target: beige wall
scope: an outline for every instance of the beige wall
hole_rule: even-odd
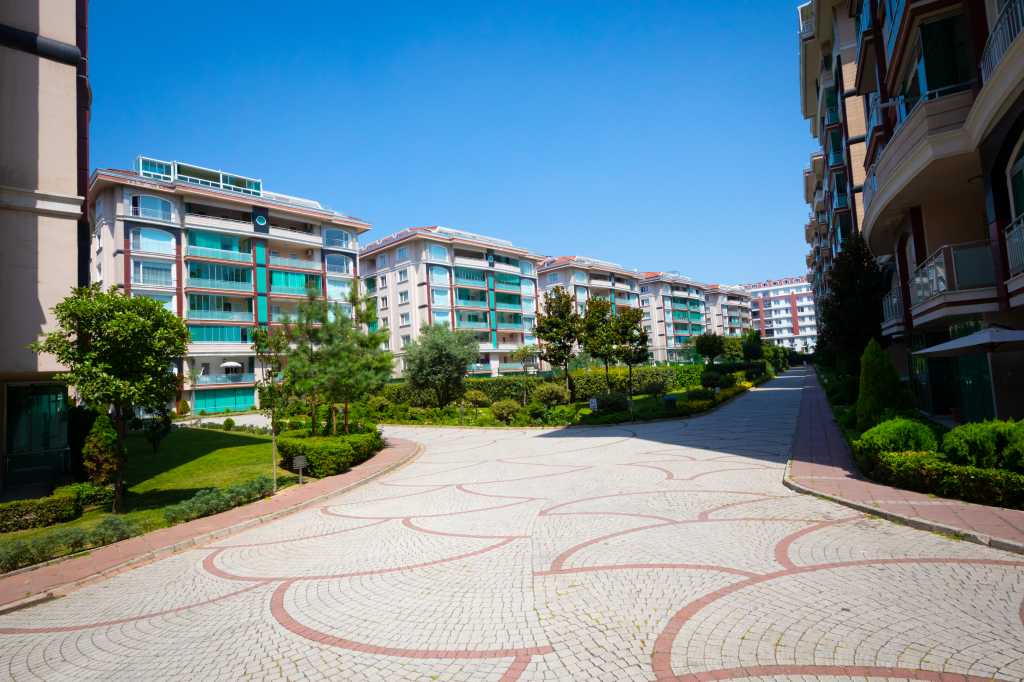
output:
[[[984,218],[984,210],[979,186],[978,195],[975,201],[963,201],[962,197],[955,199],[945,199],[936,194],[933,200],[922,206],[922,215],[927,249],[929,255],[945,244],[953,244],[987,239],[987,230]]]

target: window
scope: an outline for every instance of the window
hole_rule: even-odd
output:
[[[346,279],[327,278],[327,293],[328,299],[337,301],[340,300],[347,300],[351,291],[351,281]]]
[[[380,318],[381,327],[384,329],[388,329],[389,327],[389,318],[387,317],[384,317]]]
[[[379,307],[380,309],[384,309],[388,308],[389,303],[388,302],[388,297],[386,296],[380,296],[379,301]]]
[[[447,268],[432,265],[429,269],[429,276],[431,283],[438,284],[443,284],[447,285],[449,282],[449,272]]]
[[[397,247],[395,254],[395,261],[398,262],[404,261],[409,259],[409,250],[407,246]]]
[[[401,348],[404,348],[403,349],[407,347],[411,341],[411,337],[408,335],[402,335],[401,338]]]
[[[173,305],[174,297],[169,294],[141,293],[133,293],[132,297],[142,297],[151,299],[161,303],[166,310],[173,313],[177,313]]]
[[[400,316],[400,326],[409,326],[411,323],[411,314],[408,312],[403,312]]]
[[[449,262],[449,253],[447,247],[443,245],[431,243],[427,245],[425,253],[427,259],[436,261]]]
[[[432,316],[434,325],[443,325],[447,327],[450,326],[450,311],[445,310],[443,311],[434,311]]]
[[[170,201],[158,197],[147,195],[133,195],[131,198],[131,215],[148,218],[171,222],[172,218],[172,210]]]
[[[151,228],[142,228],[138,227],[131,230],[131,251],[138,251],[170,255],[174,255],[176,251],[174,236],[167,231]]]
[[[343,248],[354,248],[355,242],[351,234],[346,231],[334,228],[326,228],[324,231],[324,245],[328,247]]]
[[[376,257],[375,262],[375,266],[379,269],[387,267],[388,263],[388,258],[387,254],[381,254]]]
[[[546,283],[549,285],[554,284],[558,282],[558,273],[548,273],[546,276]]]
[[[436,307],[449,307],[450,303],[450,298],[448,290],[444,288],[431,288],[431,304]]]
[[[399,292],[399,301],[400,305],[409,303],[410,299],[408,290],[403,290]]]
[[[386,275],[380,275],[378,279],[379,285],[380,287],[384,287],[387,286],[387,279]]]
[[[326,264],[326,269],[329,273],[338,274],[352,274],[354,267],[354,262],[351,257],[341,254],[327,254],[325,258]]]
[[[526,275],[535,275],[535,267],[533,263],[529,261],[523,260],[520,263],[520,270],[521,274]]]
[[[142,285],[167,286],[173,286],[172,275],[172,264],[169,262],[146,261],[132,259],[132,283]]]
[[[398,272],[398,283],[408,282],[408,268],[404,268]]]
[[[192,343],[249,343],[249,327],[213,326],[198,326],[190,325],[189,330]]]

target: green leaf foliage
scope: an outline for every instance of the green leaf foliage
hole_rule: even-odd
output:
[[[1019,422],[994,420],[983,422],[960,425],[945,434],[941,450],[949,461],[958,464],[989,468],[1002,468],[1024,472],[1024,421]]]
[[[696,337],[694,341],[694,346],[697,353],[706,359],[707,364],[713,363],[714,359],[723,354],[725,347],[724,338],[711,332],[707,332]]]
[[[871,339],[864,350],[860,363],[860,380],[856,408],[858,430],[866,431],[880,422],[887,411],[904,409],[908,406],[907,391],[900,381],[899,377],[888,356],[875,339]]]
[[[571,363],[576,354],[577,345],[580,340],[581,330],[581,319],[577,309],[575,299],[563,287],[557,286],[544,294],[544,303],[536,318],[535,333],[540,345],[539,349],[540,357],[551,365],[562,369],[570,395],[574,397],[574,389],[569,372]]]
[[[440,406],[447,405],[463,394],[466,367],[475,361],[479,354],[479,343],[473,333],[453,330],[443,325],[424,326],[418,338],[414,339],[406,348],[406,375],[410,388],[414,391],[431,392],[434,397],[434,404]]]
[[[92,482],[99,485],[104,485],[114,481],[121,459],[121,446],[113,423],[109,416],[104,414],[98,416],[93,423],[82,449],[84,470]]]
[[[933,451],[937,449],[938,442],[932,429],[926,425],[916,421],[904,418],[896,418],[882,422],[863,433],[859,439],[852,444],[853,449],[861,453],[874,455],[883,452],[922,451]]]

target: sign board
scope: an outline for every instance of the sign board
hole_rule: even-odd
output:
[[[306,456],[302,455],[298,455],[293,458],[293,467],[296,469],[304,469],[307,465],[307,460]]]
[[[598,400],[595,398],[590,398],[589,403],[589,409],[592,411],[597,411],[598,409]]]

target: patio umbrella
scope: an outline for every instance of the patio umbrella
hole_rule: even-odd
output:
[[[223,368],[241,368],[242,366],[241,364],[235,361],[226,361],[222,363],[221,362],[220,367]]]
[[[953,357],[982,352],[997,352],[1019,350],[1024,350],[1024,330],[1018,330],[997,326],[991,326],[968,335],[914,352],[915,356],[940,357]]]

